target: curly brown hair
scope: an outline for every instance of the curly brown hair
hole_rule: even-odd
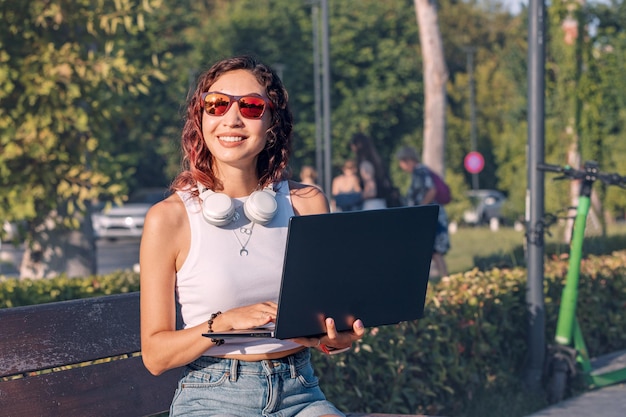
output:
[[[266,133],[268,137],[266,147],[258,156],[257,171],[260,186],[265,187],[284,179],[290,155],[293,124],[293,117],[288,105],[288,94],[282,82],[273,69],[251,56],[243,55],[220,60],[197,78],[196,86],[190,90],[181,138],[182,158],[182,170],[171,185],[172,191],[187,189],[194,186],[199,182],[215,191],[223,190],[223,183],[214,175],[213,158],[204,140],[202,132],[202,119],[203,105],[201,97],[202,93],[207,92],[220,76],[228,72],[238,70],[246,70],[255,76],[260,85],[264,87],[267,95],[272,104],[270,108],[272,119],[271,126]]]

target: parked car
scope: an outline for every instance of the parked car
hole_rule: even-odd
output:
[[[470,190],[466,194],[470,201],[472,208],[463,212],[463,221],[468,224],[480,225],[481,224],[489,224],[492,218],[493,219],[503,220],[502,207],[506,200],[505,194],[497,190],[483,189],[479,190]]]
[[[5,220],[2,224],[2,230],[0,233],[0,238],[5,241],[10,241],[18,238],[19,234],[19,226],[17,222],[10,222]]]
[[[137,192],[131,195],[128,201],[122,205],[112,205],[106,206],[92,214],[92,222],[96,239],[106,238],[112,240],[122,237],[140,237],[142,233],[145,217],[148,211],[151,206],[167,197],[168,193],[165,189],[159,188],[150,188],[148,189],[141,189]]]

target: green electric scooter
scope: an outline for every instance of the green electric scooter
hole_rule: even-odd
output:
[[[596,162],[587,161],[582,170],[566,166],[539,164],[537,169],[562,174],[555,179],[581,180],[581,184],[569,252],[569,261],[565,284],[562,294],[558,317],[554,344],[550,345],[547,360],[547,386],[548,402],[553,403],[562,401],[570,378],[580,373],[589,388],[603,387],[626,380],[626,350],[612,353],[593,359],[589,357],[580,326],[576,317],[579,277],[586,224],[591,202],[591,193],[594,182],[600,181],[608,185],[616,185],[626,189],[626,177],[620,175],[599,172]]]

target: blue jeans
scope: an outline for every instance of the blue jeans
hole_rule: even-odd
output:
[[[234,416],[247,417],[251,416],[274,417],[316,417],[326,414],[344,415],[325,399],[311,365],[309,348],[281,359],[251,362],[203,356],[188,365],[178,385],[170,410],[170,416]]]

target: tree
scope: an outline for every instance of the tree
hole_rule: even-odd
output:
[[[619,66],[618,62],[623,59],[624,3],[600,4],[588,7],[584,0],[576,2],[559,1],[554,3],[549,11],[551,22],[548,76],[548,93],[551,103],[547,119],[554,127],[554,132],[548,145],[548,159],[578,167],[588,160],[597,161],[602,171],[619,171],[625,166],[617,161],[616,155],[623,155],[623,136],[624,129],[622,116],[624,87],[623,77],[617,76]],[[606,233],[606,220],[611,221],[612,215],[602,207],[610,207],[611,212],[617,211],[624,200],[613,190],[597,184],[592,195],[592,206],[589,218],[588,232]],[[574,181],[566,184],[548,184],[550,188],[559,188],[559,197],[546,202],[554,207],[577,206],[579,183]],[[564,241],[570,241],[572,220],[565,229]],[[588,30],[592,23],[595,30]],[[614,140],[621,135],[622,141]]]
[[[417,30],[413,9],[407,7],[407,0],[396,0],[383,2],[370,0],[345,0],[330,3],[330,44],[332,127],[332,164],[338,168],[350,154],[348,143],[353,133],[362,132],[372,137],[385,161],[390,161],[395,150],[403,143],[420,141],[422,121],[422,79],[418,67],[420,62]],[[312,25],[309,6],[304,1],[280,0],[240,0],[236,2],[217,2],[211,18],[211,25],[203,28],[203,37],[212,40],[201,45],[199,56],[204,64],[233,53],[253,53],[269,64],[281,63],[283,70],[283,80],[289,92],[291,106],[295,116],[294,149],[291,167],[296,173],[303,164],[315,165],[315,139]]]
[[[0,72],[3,87],[0,91],[0,147],[0,218],[12,221],[24,221],[29,225],[24,235],[27,246],[20,272],[22,277],[46,277],[65,272],[70,276],[88,275],[94,271],[95,262],[91,223],[88,215],[90,202],[102,194],[121,196],[126,190],[123,158],[116,154],[111,132],[127,110],[128,97],[147,94],[151,85],[166,78],[158,67],[158,63],[132,62],[123,49],[126,40],[135,36],[143,30],[152,2],[93,2],[89,0],[20,2],[0,0],[0,13],[3,23],[0,28],[1,55]]]
[[[91,247],[88,206],[93,197],[121,199],[137,186],[164,186],[179,171],[180,110],[192,77],[217,59],[237,53],[251,53],[282,70],[295,118],[293,172],[305,164],[315,164],[315,138],[312,31],[309,0],[252,0],[196,2],[189,0],[127,0],[116,2],[95,2],[87,0],[30,1],[0,0],[0,103],[0,220],[27,220],[29,253],[41,256],[40,262],[29,262],[30,275],[50,275],[66,269],[64,250],[76,250],[69,258],[87,270]],[[399,186],[406,178],[393,162],[393,154],[400,145],[409,144],[424,148],[424,161],[445,170],[457,196],[472,180],[463,168],[463,157],[469,150],[470,131],[466,47],[474,47],[478,149],[486,157],[480,185],[504,190],[518,211],[523,213],[525,195],[518,178],[526,178],[526,10],[517,16],[482,7],[482,2],[439,0],[437,4],[423,0],[344,0],[330,2],[331,103],[332,107],[332,164],[338,166],[351,154],[347,144],[354,132],[363,132],[371,136]],[[583,98],[579,126],[584,158],[602,158],[602,168],[625,173],[624,114],[626,91],[622,70],[625,46],[624,1],[585,8],[585,22],[596,19],[597,34],[586,33],[583,68],[576,94]],[[565,104],[572,96],[565,77],[572,66],[562,46],[561,15],[554,22],[547,63],[546,152],[548,162],[564,162],[563,138],[571,107]],[[605,206],[613,212],[624,212],[624,192],[613,187],[606,190]],[[565,186],[548,181],[546,206],[553,210],[570,204],[553,187]],[[439,69],[434,69],[431,35],[436,39]],[[426,25],[419,21],[418,6],[430,12]],[[424,125],[424,116],[438,121],[436,136],[432,124]],[[434,93],[440,98],[434,107],[430,103]],[[419,34],[429,25],[437,31]]]
[[[445,147],[446,89],[448,78],[448,73],[445,61],[441,34],[439,29],[436,5],[434,0],[414,0],[418,24],[420,32],[420,42],[423,62],[424,76],[424,133],[423,162],[440,175],[445,177],[445,167],[444,163]]]
[[[471,184],[472,176],[464,170],[463,159],[471,150],[477,150],[485,157],[485,166],[478,176],[480,188],[494,188],[508,191],[509,200],[514,197],[522,209],[524,198],[523,188],[519,198],[512,193],[518,189],[508,186],[511,177],[514,186],[519,175],[509,175],[509,168],[516,170],[525,167],[524,154],[526,135],[524,129],[526,109],[526,99],[525,75],[527,21],[504,13],[488,13],[466,2],[444,2],[438,12],[450,78],[447,91],[448,111],[446,122],[446,168],[449,175],[454,172],[462,174],[467,185]],[[471,97],[468,55],[472,56],[473,65],[476,149],[472,149],[471,134]]]
[[[584,72],[581,82],[581,95],[584,99],[585,108],[581,117],[581,127],[591,140],[589,146],[583,147],[583,152],[602,156],[600,168],[604,171],[616,172],[626,176],[626,142],[623,137],[626,126],[626,80],[623,76],[623,63],[626,59],[626,1],[614,1],[609,4],[595,3],[587,9],[586,22],[594,21],[596,29],[585,61],[588,69]],[[626,193],[618,187],[603,187],[599,185],[595,187],[603,198],[606,222],[612,222],[617,217],[626,218]]]
[[[407,1],[382,2],[378,1],[348,1],[333,3],[330,26],[331,46],[333,125],[333,160],[338,167],[346,158],[352,157],[348,143],[355,133],[364,133],[372,138],[384,162],[393,174],[396,167],[394,156],[395,150],[404,144],[421,145],[421,132],[423,112],[423,79],[420,70],[419,38],[413,9]],[[398,168],[394,179],[397,184],[406,177]]]

